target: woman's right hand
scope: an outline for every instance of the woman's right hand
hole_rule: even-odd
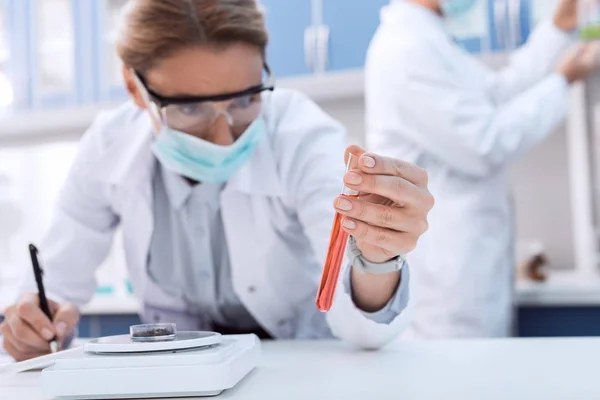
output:
[[[20,361],[50,353],[49,341],[56,336],[60,349],[65,339],[69,337],[75,328],[80,318],[80,311],[74,304],[68,303],[59,304],[50,300],[48,302],[53,318],[53,322],[48,319],[39,306],[38,294],[33,293],[22,295],[17,303],[7,308],[4,313],[5,318],[0,327],[0,332],[3,337],[3,347],[15,360]]]
[[[600,67],[600,42],[595,41],[593,42],[578,44],[574,49],[570,51],[561,64],[558,69],[558,72],[564,76],[570,84],[577,82],[586,78],[594,71]]]

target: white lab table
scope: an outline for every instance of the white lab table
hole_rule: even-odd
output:
[[[577,339],[523,339],[397,343],[379,352],[357,351],[339,342],[323,341],[301,342],[265,342],[263,346],[264,357],[263,364],[246,378],[235,388],[222,394],[219,398],[228,399],[271,400],[290,399],[361,399],[406,399],[414,400],[429,399],[462,400],[577,399],[600,399],[600,381],[597,366],[600,355],[600,339]],[[0,400],[48,400],[41,396],[39,386],[39,373],[30,372],[13,376],[0,376]]]

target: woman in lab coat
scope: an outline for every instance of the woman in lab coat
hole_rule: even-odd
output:
[[[395,338],[407,324],[408,268],[402,255],[413,249],[419,236],[427,229],[427,214],[434,202],[427,189],[427,175],[421,168],[395,159],[364,153],[357,147],[346,149],[344,129],[302,94],[275,89],[264,57],[267,40],[263,17],[254,0],[137,0],[128,2],[118,44],[125,81],[133,101],[99,117],[82,140],[80,151],[61,193],[56,214],[40,255],[45,259],[45,280],[54,315],[52,323],[43,316],[33,294],[24,294],[16,304],[6,310],[3,326],[4,348],[19,360],[48,352],[48,341],[56,333],[62,343],[72,333],[79,317],[78,307],[90,300],[95,290],[94,271],[107,255],[116,229],[122,227],[128,269],[144,322],[176,322],[178,329],[216,330],[225,333],[256,332],[259,336],[285,339],[338,337],[362,347],[376,348]],[[332,309],[324,315],[315,308],[315,297],[326,253],[335,209],[345,216],[343,228],[355,238]],[[344,150],[360,154],[360,171],[344,175],[346,185],[365,194],[358,200],[338,197],[344,166]]]
[[[369,150],[411,161],[426,169],[430,175],[430,188],[438,204],[430,216],[431,228],[419,243],[419,248],[409,256],[409,261],[414,270],[410,286],[415,286],[415,316],[404,337],[411,338],[475,337],[502,337],[510,334],[513,275],[513,219],[510,207],[507,168],[512,161],[545,138],[566,115],[569,85],[587,76],[596,67],[597,45],[580,46],[559,63],[572,43],[571,31],[576,27],[576,0],[560,0],[554,20],[542,23],[532,34],[528,42],[514,54],[509,66],[499,71],[490,70],[458,47],[445,29],[444,18],[458,18],[475,5],[476,0],[395,0],[382,11],[382,20],[369,49],[366,66],[367,140]]]

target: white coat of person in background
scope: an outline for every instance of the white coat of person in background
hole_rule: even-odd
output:
[[[385,155],[410,161],[427,170],[430,177],[430,189],[436,200],[436,206],[429,217],[431,228],[421,239],[418,249],[408,257],[413,272],[410,285],[415,287],[415,315],[403,338],[503,337],[511,334],[514,257],[514,233],[507,170],[513,161],[548,136],[567,115],[570,85],[586,76],[597,67],[598,44],[574,44],[573,35],[577,20],[577,0],[560,0],[553,19],[540,24],[526,43],[512,55],[509,66],[497,71],[490,69],[459,47],[446,29],[445,19],[459,18],[476,5],[476,0],[395,0],[382,10],[380,25],[368,50],[366,65],[366,111],[367,149]]]
[[[64,185],[47,239],[39,249],[45,264],[45,281],[54,321],[45,318],[31,289],[6,311],[1,329],[4,348],[17,359],[26,359],[48,352],[48,341],[56,333],[63,348],[80,319],[78,308],[90,300],[95,291],[95,271],[108,254],[116,228],[122,227],[127,265],[134,291],[142,306],[141,315],[143,322],[174,322],[180,330],[214,330],[223,333],[255,333],[262,338],[287,339],[316,339],[337,337],[363,348],[377,348],[396,338],[408,324],[408,267],[402,256],[413,249],[427,226],[427,214],[433,205],[425,171],[414,165],[347,146],[344,129],[301,93],[274,89],[265,58],[267,38],[263,15],[253,0],[130,0],[126,6],[117,48],[124,65],[123,74],[133,101],[99,117],[82,139],[80,151]],[[315,300],[336,209],[345,216],[343,226],[357,242],[342,274],[333,307],[326,314],[317,311]],[[344,174],[344,151],[359,154],[360,171]],[[339,197],[342,176],[347,186],[364,193],[360,200]],[[378,273],[370,273],[368,268],[376,266]]]

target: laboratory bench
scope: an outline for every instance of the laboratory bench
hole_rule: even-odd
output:
[[[528,282],[519,282],[516,287],[515,298],[515,337],[557,337],[580,336],[600,336],[600,277],[585,279],[569,273],[555,273],[550,276],[547,282],[542,283]],[[103,336],[127,332],[129,325],[139,322],[137,303],[133,299],[123,300],[114,300],[97,298],[84,309],[80,332],[84,336]]]
[[[558,337],[581,336],[600,336],[600,277],[586,279],[570,274],[552,274],[547,282],[542,283],[528,282],[518,282],[515,293],[514,337]],[[131,325],[140,323],[138,312],[139,308],[137,300],[132,296],[118,296],[96,295],[92,301],[83,308],[79,331],[80,337],[95,337],[126,333]]]
[[[600,277],[595,276],[591,277],[580,276],[570,273],[553,273],[546,282],[541,283],[529,282],[521,282],[517,285],[515,323],[516,335],[522,337],[554,337],[577,336],[600,336]]]
[[[572,399],[583,400],[600,398],[600,386],[597,375],[596,360],[600,358],[600,338],[562,338],[558,339],[517,339],[396,342],[379,351],[359,351],[347,344],[337,341],[268,341],[262,343],[262,358],[259,366],[232,389],[225,392],[217,398],[230,399],[328,399],[410,399],[414,400],[437,399],[459,400],[502,399]],[[42,395],[40,385],[40,371],[0,376],[0,397],[4,400],[49,400]]]

